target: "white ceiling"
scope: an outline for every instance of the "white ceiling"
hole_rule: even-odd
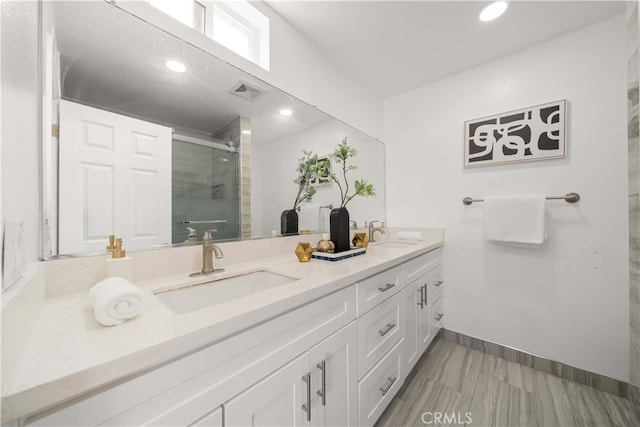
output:
[[[512,0],[505,14],[494,22],[481,22],[476,18],[481,10],[490,1],[391,1],[267,0],[268,4],[330,58],[380,97],[386,99],[492,60],[518,51],[625,12],[625,1],[534,1]]]
[[[71,1],[45,2],[54,17],[57,43],[61,57],[62,95],[65,99],[176,128],[179,132],[185,129],[212,134],[238,116],[251,118],[252,144],[262,144],[291,135],[329,120],[329,116],[258,80],[205,52],[105,2]],[[228,93],[240,80],[263,90],[263,94],[252,102]],[[169,58],[182,60],[187,66],[189,71],[179,74],[168,70],[164,64]],[[278,111],[285,107],[295,110],[294,116],[284,117]]]

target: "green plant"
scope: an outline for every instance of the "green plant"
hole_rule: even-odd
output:
[[[358,169],[357,165],[348,165],[348,159],[355,157],[359,152],[348,144],[348,138],[344,137],[341,142],[332,154],[331,157],[337,165],[341,165],[343,182],[332,172],[328,173],[330,179],[336,183],[340,191],[341,199],[341,207],[345,207],[355,196],[367,197],[371,197],[375,196],[375,190],[373,184],[368,183],[366,179],[354,180],[354,190],[352,194],[349,194],[350,187],[347,177],[347,172]]]
[[[320,176],[326,176],[328,173],[327,169],[328,167],[326,162],[318,161],[318,156],[311,151],[303,150],[304,156],[298,159],[298,165],[296,169],[298,176],[294,181],[298,186],[298,191],[292,208],[295,209],[303,202],[311,202],[316,191],[312,184]]]

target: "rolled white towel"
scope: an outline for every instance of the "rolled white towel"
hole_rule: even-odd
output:
[[[418,231],[399,231],[398,234],[398,239],[401,240],[409,240],[418,241],[423,240],[422,233]]]
[[[140,289],[121,277],[110,277],[94,285],[89,291],[91,301],[94,309],[94,313],[97,321],[105,326],[111,326],[118,325],[129,319],[138,315],[144,298],[144,294]]]

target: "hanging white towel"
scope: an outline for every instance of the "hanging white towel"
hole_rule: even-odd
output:
[[[327,207],[320,209],[320,214],[319,212],[320,217],[319,222],[319,231],[324,233],[326,232],[330,232],[330,217],[331,209]]]
[[[546,238],[545,207],[545,195],[524,196],[484,197],[484,233],[487,240],[498,242],[519,243],[541,245]]]
[[[111,277],[94,285],[89,291],[89,293],[94,310],[95,317],[98,322],[105,326],[111,326],[118,325],[129,319],[138,316],[144,296],[144,294],[140,289],[121,277]]]
[[[299,230],[319,231],[320,227],[320,209],[318,205],[304,205],[300,207],[299,216]]]

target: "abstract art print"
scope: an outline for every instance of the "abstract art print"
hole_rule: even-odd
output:
[[[467,121],[465,123],[464,166],[468,167],[566,157],[566,99],[545,104]]]
[[[330,175],[332,171],[332,164],[329,155],[317,158],[317,163],[323,162],[327,164],[325,170],[326,174],[322,175],[318,175],[317,177],[312,178],[311,183],[312,187],[317,187],[328,186],[332,184],[332,179],[331,181]]]

